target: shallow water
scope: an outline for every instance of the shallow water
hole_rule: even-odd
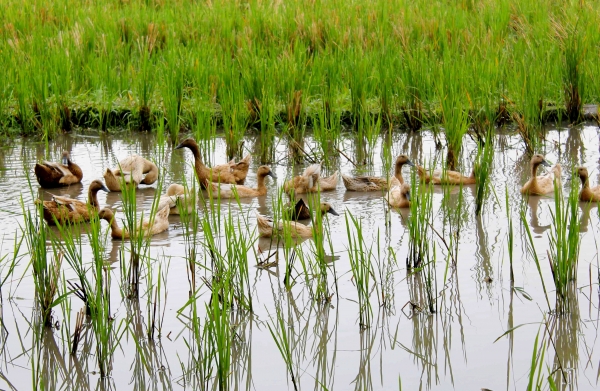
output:
[[[295,263],[296,284],[288,291],[284,286],[285,263],[266,269],[253,266],[276,250],[267,239],[256,240],[249,254],[253,314],[232,313],[231,318],[236,334],[232,348],[231,387],[235,389],[276,390],[293,387],[283,359],[270,332],[277,307],[281,308],[292,347],[293,366],[302,389],[435,389],[526,389],[536,333],[543,334],[545,319],[552,326],[552,346],[548,347],[546,363],[553,371],[560,362],[570,384],[563,383],[561,389],[597,389],[600,356],[595,346],[598,335],[598,209],[581,204],[582,240],[577,283],[577,309],[565,316],[550,315],[536,265],[526,250],[524,225],[519,221],[520,187],[529,174],[528,161],[518,136],[504,133],[497,135],[492,178],[495,194],[488,198],[481,218],[474,217],[474,187],[460,188],[434,190],[434,229],[448,241],[453,231],[449,222],[461,221],[456,268],[446,268],[446,250],[442,240],[436,238],[437,314],[412,310],[409,301],[419,305],[424,283],[421,273],[407,276],[405,261],[408,250],[407,212],[391,212],[391,226],[386,229],[386,216],[381,194],[346,192],[341,182],[335,191],[322,193],[321,199],[332,204],[341,215],[326,217],[334,253],[326,246],[327,257],[332,260],[328,280],[333,297],[328,305],[312,301],[299,264]],[[2,287],[4,327],[0,388],[32,389],[32,367],[39,365],[47,388],[70,389],[112,388],[117,389],[201,389],[190,370],[192,357],[197,354],[186,345],[193,342],[187,306],[189,289],[183,227],[178,216],[170,216],[170,229],[152,238],[152,272],[157,282],[158,267],[168,270],[161,337],[150,343],[141,331],[148,320],[144,276],[139,302],[122,297],[120,251],[130,243],[107,239],[106,260],[111,272],[111,311],[117,320],[130,319],[130,324],[114,353],[109,380],[100,381],[91,331],[86,333],[76,358],[70,356],[64,330],[68,321],[71,331],[82,302],[72,295],[70,321],[58,307],[53,314],[61,329],[48,332],[37,349],[29,324],[34,310],[34,285],[25,251],[13,275]],[[108,135],[91,132],[57,138],[46,147],[24,138],[0,149],[0,232],[2,254],[10,258],[14,238],[19,237],[22,220],[21,197],[26,208],[32,208],[34,197],[50,198],[53,193],[84,198],[88,184],[126,155],[137,153],[161,163],[165,185],[193,178],[190,152],[159,147],[153,135],[127,133]],[[356,289],[350,268],[345,214],[360,218],[366,243],[375,249],[372,261],[378,285],[384,276],[387,302],[383,308],[378,305],[378,289],[370,295],[374,315],[370,327],[361,331]],[[597,127],[586,126],[548,132],[546,159],[563,164],[564,174],[580,163],[588,167],[592,184],[598,181],[599,146]],[[277,189],[294,170],[287,164],[285,142],[280,141],[275,158],[282,163],[272,167],[279,179],[267,179],[268,196],[235,204],[221,203],[221,211],[249,221],[247,236],[256,239],[254,209],[270,216]],[[553,197],[530,197],[525,214],[532,231],[552,307],[555,300],[547,254]],[[35,181],[32,168],[37,160],[58,160],[63,150],[71,150],[73,160],[83,168],[84,183],[66,188],[41,190]],[[430,133],[394,135],[392,155],[405,153],[417,163],[441,160]],[[515,284],[527,294],[510,293],[505,187],[508,193],[515,234],[514,266]],[[137,190],[138,210],[149,210],[156,190],[155,185]],[[117,209],[122,219],[120,193],[99,193],[99,203]],[[327,175],[337,169],[346,174],[355,174],[354,166],[342,156],[326,169]],[[470,171],[475,154],[475,143],[466,139],[463,171]],[[382,144],[378,141],[369,173],[381,174]],[[225,142],[218,138],[212,162],[225,162]],[[87,236],[82,233],[84,259],[92,259]],[[208,289],[202,286],[199,309],[211,300]],[[252,173],[259,165],[255,158],[246,184],[254,185],[256,178]],[[300,245],[307,257],[315,243],[309,239]],[[352,139],[343,140],[348,157],[353,157]],[[62,263],[66,278],[75,277],[66,262]],[[255,140],[248,138],[246,147],[255,152]],[[579,179],[565,183],[565,195],[572,183],[579,185]],[[508,338],[504,332],[521,324]],[[133,336],[143,336],[137,348]],[[209,275],[198,267],[198,277]]]

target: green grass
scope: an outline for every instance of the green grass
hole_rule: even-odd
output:
[[[530,0],[514,4],[506,0],[473,3],[434,1],[319,2],[308,8],[299,0],[282,3],[249,1],[243,5],[233,2],[203,3],[168,0],[158,3],[139,0],[80,3],[74,0],[48,0],[24,6],[17,0],[8,0],[0,17],[0,63],[6,73],[0,89],[0,122],[25,134],[37,134],[46,139],[74,125],[106,127],[115,125],[147,130],[155,127],[159,112],[165,119],[173,143],[182,129],[196,128],[199,107],[223,126],[230,142],[229,157],[237,155],[241,137],[249,126],[272,131],[272,124],[287,124],[294,139],[301,139],[304,124],[320,124],[329,130],[339,126],[339,121],[353,125],[357,132],[373,132],[379,128],[368,125],[379,121],[418,131],[425,123],[442,123],[447,132],[449,147],[456,155],[469,114],[498,109],[502,103],[512,113],[532,150],[543,137],[539,125],[548,109],[574,121],[580,119],[582,104],[599,102],[600,86],[593,81],[598,69],[594,54],[600,38],[596,23],[600,12],[592,1],[538,4]]]

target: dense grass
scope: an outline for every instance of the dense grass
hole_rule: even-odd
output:
[[[24,133],[41,133],[46,137],[75,124],[105,128],[116,125],[142,129],[152,128],[164,116],[170,136],[175,139],[182,128],[202,132],[199,127],[215,118],[232,140],[230,155],[240,152],[238,144],[247,126],[254,126],[271,136],[276,123],[286,123],[292,137],[297,137],[303,125],[347,121],[369,141],[371,132],[380,126],[369,117],[380,117],[386,122],[418,130],[426,120],[444,123],[459,138],[467,123],[464,113],[477,114],[481,109],[504,115],[511,112],[534,149],[539,140],[539,122],[557,109],[572,121],[581,117],[581,104],[598,102],[600,86],[592,80],[598,69],[600,33],[597,27],[600,12],[593,1],[547,2],[524,1],[517,4],[506,0],[477,2],[413,1],[311,1],[265,2],[261,1],[191,2],[178,0],[81,2],[73,0],[53,0],[30,2],[8,0],[0,17],[0,64],[5,71],[0,86],[0,129]],[[453,104],[452,115],[443,104],[447,98]],[[457,149],[461,140],[450,139],[451,149]]]

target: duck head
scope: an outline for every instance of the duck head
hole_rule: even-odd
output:
[[[339,215],[332,207],[329,203],[321,203],[321,206],[320,206],[322,214],[330,213],[331,214],[336,216],[340,216]]]
[[[277,179],[277,176],[271,171],[270,167],[266,166],[260,166],[257,171],[257,176],[261,176],[265,177],[266,176],[270,176],[275,179]]]
[[[101,190],[106,192],[110,192],[110,190],[98,179],[95,180],[91,182],[89,189],[93,191],[97,191]]]
[[[414,167],[415,165],[408,157],[407,155],[401,154],[403,155],[399,155],[396,159],[396,165],[402,165],[407,164],[410,166]]]
[[[175,147],[175,149],[180,149],[185,147],[190,148],[198,147],[198,146],[195,140],[191,138],[186,138],[188,139],[183,140],[180,144]]]
[[[583,167],[578,167],[577,172],[578,175],[583,185],[588,180],[589,176],[587,168]]]
[[[106,207],[105,207],[98,212],[98,217],[107,221],[110,223],[114,218],[114,214],[112,210],[110,208]]]
[[[542,165],[548,167],[550,167],[550,165],[545,159],[543,155],[539,154],[536,154],[532,156],[531,161],[531,165],[536,166],[541,164]]]

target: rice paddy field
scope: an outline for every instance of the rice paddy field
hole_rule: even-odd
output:
[[[592,187],[600,180],[600,135],[598,131],[600,10],[594,1],[198,1],[170,0],[143,1],[5,0],[0,15],[0,231],[0,390],[142,389],[147,390],[391,390],[593,390],[599,388],[600,358],[597,346],[600,311],[599,210],[596,203],[579,201],[581,167],[587,168]],[[157,164],[160,178],[151,185],[98,194],[99,205],[115,210],[115,221],[132,232],[131,239],[112,239],[109,224],[94,217],[89,223],[48,226],[36,201],[66,195],[85,200],[89,184],[134,152]],[[475,184],[441,186],[420,182],[415,168],[404,166],[403,177],[410,186],[410,208],[389,208],[384,191],[347,191],[341,181],[333,190],[287,197],[282,184],[312,164],[320,163],[322,177],[334,174],[391,177],[399,154],[424,167],[473,172]],[[256,186],[258,166],[268,165],[277,178],[267,178],[267,194],[254,198],[228,200],[200,189],[191,152],[174,147],[187,136],[197,140],[203,161],[209,166],[253,155],[246,185]],[[289,202],[302,198],[313,209],[327,201],[339,215],[313,213],[311,238],[293,239],[289,223],[273,238],[259,237],[257,213],[280,221]],[[184,184],[193,207],[168,216],[168,230],[146,239],[135,228],[142,218],[157,219],[157,201],[171,183]],[[39,187],[32,168],[40,161],[58,161],[65,150],[84,172],[83,182],[53,189]],[[520,189],[531,176],[530,160],[535,153],[562,167],[562,184],[546,195],[522,195]]]

